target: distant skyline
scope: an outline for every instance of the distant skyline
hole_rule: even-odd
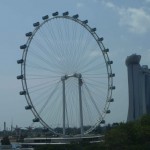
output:
[[[150,0],[101,0],[65,0],[61,1],[57,0],[21,0],[23,1],[15,0],[12,1],[8,0],[0,0],[0,16],[1,20],[0,29],[0,90],[0,128],[2,131],[4,120],[9,128],[12,122],[14,126],[18,125],[24,127],[30,126],[34,117],[30,111],[26,111],[24,108],[27,104],[24,96],[19,96],[19,91],[22,90],[21,82],[15,78],[20,74],[20,66],[15,62],[22,57],[22,51],[18,48],[26,42],[25,32],[26,33],[33,30],[32,24],[37,21],[41,21],[43,16],[57,11],[61,13],[69,11],[70,15],[79,14],[81,20],[88,19],[89,23],[88,24],[92,27],[97,27],[97,35],[104,37],[104,41],[105,47],[109,48],[110,52],[109,53],[110,59],[114,62],[112,66],[113,71],[116,75],[114,79],[114,84],[117,88],[113,93],[114,101],[110,107],[111,113],[106,116],[106,124],[114,122],[125,122],[127,118],[128,106],[128,90],[127,69],[125,63],[126,57],[134,53],[141,55],[141,65],[148,65],[150,68],[150,44],[149,40],[150,34]]]

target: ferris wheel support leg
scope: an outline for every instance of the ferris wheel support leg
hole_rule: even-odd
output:
[[[84,133],[83,128],[83,116],[82,103],[82,97],[81,93],[82,79],[80,78],[78,78],[79,94],[79,102],[80,116],[80,126],[81,132],[81,136],[83,136],[83,131]]]
[[[63,86],[63,136],[65,136],[65,103],[66,99],[65,94],[65,80],[62,80]]]

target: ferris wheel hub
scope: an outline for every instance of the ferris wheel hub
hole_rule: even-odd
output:
[[[68,79],[69,78],[74,77],[80,79],[82,78],[82,74],[80,73],[75,73],[71,75],[65,75],[61,77],[62,82],[63,81]]]

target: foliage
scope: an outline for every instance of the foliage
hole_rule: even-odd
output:
[[[10,145],[10,142],[8,136],[7,136],[3,137],[3,139],[1,141],[1,145]]]
[[[110,150],[113,148],[114,149],[129,149],[134,150],[134,149],[138,150],[139,149],[143,150],[150,149],[150,115],[144,115],[141,119],[133,122],[123,123],[122,123],[116,127],[107,132],[105,136],[105,144],[107,145],[107,149],[111,149]]]

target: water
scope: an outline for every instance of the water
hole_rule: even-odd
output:
[[[18,143],[13,142],[12,144],[11,142],[12,148],[10,149],[6,149],[9,150],[20,150],[20,144]],[[4,150],[1,148],[1,143],[0,146],[0,150]]]

